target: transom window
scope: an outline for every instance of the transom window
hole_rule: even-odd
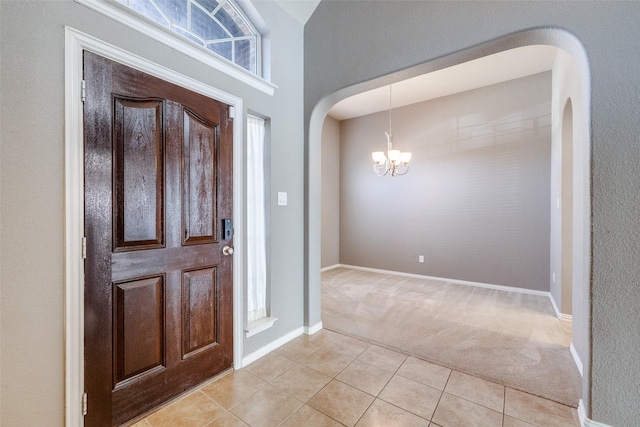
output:
[[[221,56],[247,70],[260,76],[259,57],[260,35],[251,23],[244,15],[239,7],[230,0],[114,0],[193,42]]]

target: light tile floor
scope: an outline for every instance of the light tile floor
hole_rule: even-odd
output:
[[[579,427],[577,411],[569,407],[377,346],[323,329],[312,336],[303,335],[240,370],[227,373],[201,386],[135,423],[133,427],[207,427],[240,426],[267,427],[271,426],[302,427],[363,426],[395,427],[414,426],[437,427]]]

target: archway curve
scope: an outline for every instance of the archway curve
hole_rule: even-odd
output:
[[[575,63],[580,82],[581,104],[572,106],[583,115],[579,123],[575,123],[574,135],[581,135],[579,139],[574,141],[574,155],[579,182],[574,183],[574,202],[579,209],[574,209],[574,217],[579,218],[578,233],[574,233],[574,247],[579,247],[583,250],[575,253],[576,262],[580,265],[578,274],[574,274],[574,289],[579,287],[582,298],[574,303],[574,307],[580,314],[574,317],[574,340],[579,342],[572,352],[583,373],[582,408],[589,408],[591,383],[589,362],[591,357],[590,324],[591,299],[590,282],[591,277],[590,186],[590,161],[591,141],[590,118],[590,99],[591,93],[589,63],[584,46],[574,35],[564,30],[555,28],[536,28],[515,33],[479,44],[457,52],[373,79],[343,88],[325,96],[316,104],[311,113],[308,125],[308,138],[305,156],[306,181],[305,202],[305,314],[304,318],[306,331],[311,332],[322,328],[321,313],[320,245],[321,241],[321,176],[320,163],[313,159],[320,158],[323,123],[331,107],[346,98],[363,92],[507,50],[534,45],[550,45],[565,51]]]

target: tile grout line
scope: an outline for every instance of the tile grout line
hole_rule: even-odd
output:
[[[503,427],[504,427],[506,414],[505,415],[506,409],[506,386],[503,386],[503,396],[502,415],[502,423]]]
[[[395,370],[391,376],[377,394],[373,396],[373,400],[368,406],[358,419],[356,421],[354,425],[354,426],[358,424],[358,423],[371,407],[379,397],[378,397],[397,373],[408,358],[409,357],[405,355],[405,359],[403,361]],[[366,350],[366,349],[357,356],[354,360],[359,360],[358,357],[363,354]],[[382,369],[376,366],[360,360],[360,362]],[[392,405],[396,406],[392,404],[383,400],[383,401]],[[402,408],[397,407],[400,409],[405,411],[407,411]],[[370,343],[367,348],[367,349],[371,347]],[[397,354],[401,354],[403,353],[399,353]],[[386,372],[390,372],[392,371],[388,371]],[[417,414],[413,414],[416,415],[417,417]]]
[[[503,400],[502,407],[501,411],[498,411],[485,405],[485,404],[474,401],[469,398],[458,395],[451,392],[447,392],[449,395],[459,399],[481,407],[488,410],[504,415],[504,411],[505,403],[504,403],[506,391],[506,387],[496,383],[492,383],[498,385],[503,388]],[[450,377],[452,376],[453,372],[457,372],[465,375],[469,375],[462,372],[452,369],[451,370]],[[445,389],[449,382],[449,377],[445,385]],[[478,377],[474,377],[486,381],[488,381]],[[442,392],[444,394],[446,390],[443,389]]]
[[[311,353],[300,360],[295,362],[297,364],[291,367],[287,371],[298,365],[301,365],[307,368],[324,375],[330,378],[330,380],[309,398],[302,402],[302,405],[298,408],[278,426],[283,425],[288,420],[303,406],[307,405],[307,403],[323,390],[334,380],[346,385],[348,385],[337,379],[337,376],[355,361],[359,355],[363,353],[366,349],[370,347],[370,344],[363,341],[362,342],[368,345],[363,350],[349,362],[349,364],[332,376],[329,376],[324,373],[302,363],[302,360],[314,353],[323,348],[334,351],[330,348],[326,347],[326,343],[320,346]],[[311,408],[326,416],[342,425],[345,425],[343,423],[335,419],[329,415],[311,406],[308,406]],[[279,389],[281,389],[270,382],[267,383]],[[284,374],[284,372],[278,376],[277,378]]]
[[[267,383],[268,384],[276,388],[291,397],[297,400],[297,398],[291,395],[276,385],[271,383],[293,369],[297,366],[302,366],[306,367],[307,366],[301,363],[304,358],[297,360],[292,359],[280,353],[281,356],[286,357],[291,360],[295,362],[295,364]],[[305,406],[309,399],[301,401],[301,405],[297,408],[286,418],[277,426],[281,426],[287,422],[291,418],[304,406]],[[322,346],[318,347],[321,348]],[[248,426],[251,427],[251,425]]]
[[[434,412],[431,416],[429,421],[432,422],[437,410],[440,403],[445,392],[446,387],[449,382],[450,379],[453,372],[452,368],[450,371],[446,381],[440,395],[439,399],[434,408]]]

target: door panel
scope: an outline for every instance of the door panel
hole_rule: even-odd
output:
[[[216,297],[217,293],[216,274],[216,267],[187,271],[183,276],[183,320],[183,358],[188,357],[199,351],[217,344]]]
[[[126,250],[136,248],[150,248],[163,246],[163,161],[163,133],[162,100],[132,100],[114,97],[114,137],[115,221],[115,250]]]
[[[87,238],[87,258],[85,262],[85,385],[88,396],[87,426],[115,426],[149,410],[231,366],[232,360],[232,258],[222,256],[222,247],[233,243],[220,236],[220,220],[232,216],[232,122],[227,115],[229,106],[85,51],[84,68],[87,93],[84,109],[85,159],[85,231]]]
[[[114,285],[114,369],[115,389],[122,385],[124,381],[164,365],[164,276],[140,279]]]
[[[215,130],[215,125],[196,116],[192,111],[184,110],[184,174],[183,178],[184,186],[184,239],[184,244],[196,244],[217,242],[216,226],[218,221],[216,217],[215,192],[216,187],[215,174],[216,169],[214,152]]]

